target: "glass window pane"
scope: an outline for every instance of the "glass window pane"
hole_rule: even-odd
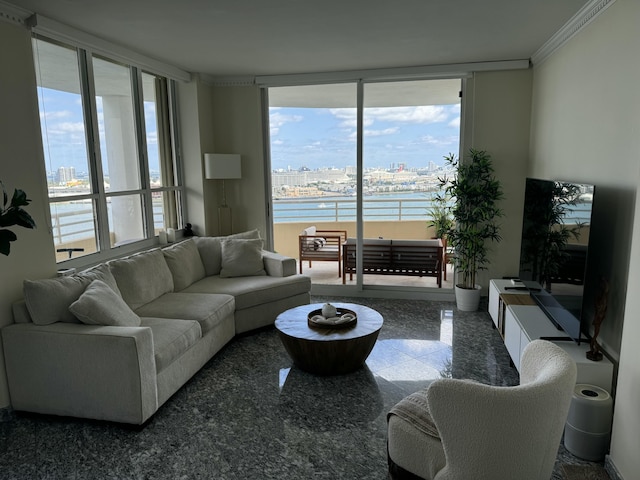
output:
[[[156,77],[146,73],[142,73],[143,97],[143,103],[147,152],[150,182],[151,188],[164,186],[161,172],[161,168],[159,148],[159,133],[156,100],[157,96],[156,87]]]
[[[156,236],[160,230],[164,230],[168,228],[175,228],[176,225],[175,220],[176,218],[178,195],[176,191],[164,191],[166,192],[153,191],[152,194],[154,232]]]
[[[33,39],[42,137],[50,198],[56,197],[91,193],[89,168],[77,51],[72,49],[38,39]]]
[[[363,136],[363,181],[368,195],[363,205],[364,238],[373,238],[422,240],[434,237],[435,232],[430,223],[435,196],[439,190],[439,179],[443,174],[445,155],[459,150],[460,134],[460,79],[444,79],[364,84]],[[427,276],[410,281],[403,275],[400,279],[411,285],[437,288],[439,279]],[[364,277],[364,283],[397,284],[394,276],[377,279],[369,275]],[[446,279],[446,271],[442,271],[441,276]]]
[[[97,252],[95,206],[91,199],[64,202],[55,202],[50,204],[50,208],[54,241],[57,262]]]
[[[109,222],[109,233],[111,246],[115,247],[136,241],[145,239],[143,224],[143,205],[142,196],[138,194],[132,195],[115,196],[107,198],[107,206]]]
[[[357,185],[356,174],[356,111],[357,87],[354,83],[269,88],[269,104],[271,151],[274,248],[279,252],[299,259],[298,234],[309,226],[316,226],[317,232],[346,231],[349,236],[355,236],[356,202]],[[333,281],[340,282],[338,263],[331,255],[334,260],[317,262],[301,262],[303,273],[316,272],[322,269],[324,275],[315,277],[315,283],[325,284]],[[330,237],[338,241],[335,233],[324,233]],[[322,233],[318,233],[319,237],[325,239]]]
[[[105,190],[109,192],[117,192],[141,189],[139,163],[138,158],[130,73],[129,68],[94,56],[93,62],[96,96],[96,103]]]

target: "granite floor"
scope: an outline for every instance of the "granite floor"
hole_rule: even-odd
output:
[[[329,377],[317,377],[294,368],[273,327],[235,338],[159,410],[145,426],[138,428],[118,424],[8,412],[0,416],[0,479],[372,479],[386,479],[386,412],[403,397],[427,385],[432,379],[447,376],[506,386],[518,384],[518,374],[510,365],[506,349],[486,312],[469,313],[457,311],[453,303],[410,300],[353,299],[382,313],[385,323],[365,367],[352,374]],[[562,464],[588,465],[571,455],[561,446],[552,479],[562,479]],[[325,302],[327,298],[313,297],[313,302]]]

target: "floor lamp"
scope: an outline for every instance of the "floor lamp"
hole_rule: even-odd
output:
[[[218,208],[218,225],[219,235],[228,235],[232,233],[232,220],[231,209],[226,203],[225,180],[230,179],[241,179],[241,156],[238,154],[220,154],[204,153],[205,171],[205,179],[222,180],[222,204]]]

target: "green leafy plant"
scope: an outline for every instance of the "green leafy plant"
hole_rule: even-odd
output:
[[[490,155],[481,150],[470,149],[468,162],[461,162],[452,154],[445,157],[447,165],[457,170],[457,175],[453,178],[439,178],[441,188],[444,192],[443,200],[448,195],[454,202],[449,208],[454,222],[446,235],[454,253],[452,260],[460,277],[457,286],[461,288],[475,289],[477,272],[485,268],[488,261],[488,241],[501,241],[497,219],[504,214],[497,203],[504,197],[500,182],[495,178]]]
[[[19,189],[15,189],[10,202],[3,183],[0,181],[0,188],[2,189],[3,199],[2,207],[0,211],[0,227],[8,227],[16,225],[26,228],[33,229],[36,225],[32,217],[22,207],[28,205],[31,201],[23,190]],[[10,254],[10,243],[17,240],[16,234],[11,230],[4,228],[0,228],[0,253],[6,256]]]
[[[436,238],[445,239],[447,234],[453,226],[453,219],[447,203],[447,198],[444,196],[437,196],[433,204],[429,210],[430,220],[428,225],[434,229]]]

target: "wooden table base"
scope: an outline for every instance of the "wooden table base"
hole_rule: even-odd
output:
[[[288,310],[277,317],[275,324],[284,347],[292,359],[295,365],[308,372],[321,375],[331,375],[349,373],[361,367],[373,348],[383,323],[382,316],[374,310],[360,305],[335,302],[335,306],[352,310],[357,314],[357,323],[353,328],[340,329],[309,327],[306,316],[313,310],[321,308],[322,304],[305,305]]]

